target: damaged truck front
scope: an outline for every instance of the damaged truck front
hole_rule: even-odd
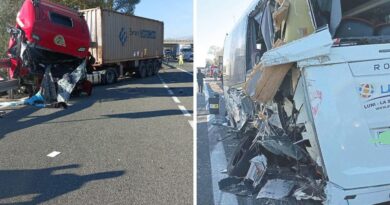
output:
[[[225,40],[224,51],[224,88],[227,114],[232,126],[239,131],[243,137],[228,165],[229,178],[220,181],[220,189],[242,195],[257,195],[258,200],[297,202],[312,204],[352,205],[359,204],[365,205],[390,202],[390,117],[390,14],[390,0],[255,0],[239,22]]]
[[[8,31],[11,35],[8,52],[10,64],[9,75],[10,79],[18,79],[21,84],[31,96],[36,95],[22,103],[27,104],[45,106],[52,103],[66,103],[75,88],[79,88],[89,94],[91,93],[91,83],[85,80],[87,68],[91,57],[89,51],[90,41],[90,37],[86,21],[80,13],[64,6],[52,3],[47,0],[25,0],[16,18],[16,26],[8,28]]]

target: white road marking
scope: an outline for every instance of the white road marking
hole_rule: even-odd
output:
[[[194,121],[190,120],[188,121],[190,125],[192,128],[193,130],[194,128]]]
[[[208,90],[208,86],[204,81],[203,84],[203,91],[205,96],[206,106],[206,110],[209,110],[209,97],[210,95]]]
[[[173,101],[176,103],[180,104],[181,102],[176,96],[172,96]]]
[[[49,154],[46,156],[53,158],[60,154],[62,152],[54,151]]]
[[[20,106],[24,105],[24,101],[29,98],[23,98],[21,99],[20,99],[16,101],[4,102],[0,102],[0,108],[13,107]]]
[[[181,105],[178,105],[179,109],[183,112],[184,116],[189,117],[191,117],[191,115],[185,107]]]
[[[189,71],[176,67],[178,69],[188,74],[193,76],[193,73],[190,73]]]
[[[175,95],[174,97],[174,93],[164,81],[159,75],[158,77],[162,83],[164,87],[165,88],[166,88],[169,94],[172,98],[175,103],[180,104],[181,102]],[[187,117],[191,117],[191,115],[185,107],[181,105],[178,105],[178,108],[182,111],[183,115]],[[194,126],[192,125],[191,125],[192,127]]]

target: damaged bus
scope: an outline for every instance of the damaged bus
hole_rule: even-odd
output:
[[[390,120],[390,12],[390,0],[255,0],[225,40],[224,51],[224,91],[227,114],[231,125],[242,134],[242,141],[236,149],[228,165],[229,178],[222,180],[219,184],[221,189],[232,193],[257,196],[258,200],[269,201],[283,201],[287,204],[317,204],[350,205],[384,204],[390,202]]]

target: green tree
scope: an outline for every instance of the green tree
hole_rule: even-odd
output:
[[[10,35],[6,32],[6,29],[8,25],[13,25],[15,24],[16,14],[23,2],[23,0],[0,0],[0,58],[2,57],[6,57],[6,52]]]
[[[218,65],[219,63],[219,57],[222,56],[223,56],[223,49],[217,46],[213,45],[209,47],[208,53],[209,59],[205,62],[207,63],[215,65]]]
[[[92,8],[96,7],[100,7],[131,15],[134,13],[135,7],[141,0],[50,0],[53,2],[61,4],[67,6],[76,10]],[[9,35],[6,31],[7,25],[15,25],[16,20],[16,15],[24,1],[25,0],[0,0],[0,57],[6,57],[6,53],[9,39]]]
[[[72,8],[79,9],[84,9],[96,7],[101,7],[106,9],[110,9],[121,13],[124,13],[132,15],[134,13],[135,7],[139,2],[140,4],[140,0],[86,0],[82,1],[76,0],[51,0],[54,2],[62,4]]]

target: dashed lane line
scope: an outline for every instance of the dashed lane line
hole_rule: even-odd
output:
[[[191,75],[192,77],[193,75],[194,74],[186,70],[176,67],[178,69],[186,73],[187,74]]]
[[[182,102],[175,96],[172,97],[172,98],[175,103],[179,104]]]
[[[50,153],[46,156],[53,158],[60,154],[62,152],[54,151]]]
[[[191,115],[185,107],[181,105],[178,105],[179,109],[183,112],[183,115],[187,117],[191,117]]]
[[[159,75],[158,77],[162,83],[164,87],[165,88],[166,88],[168,92],[171,96],[171,97],[175,103],[180,104],[181,102],[175,95],[174,97],[174,93],[165,82]],[[182,111],[183,115],[187,117],[191,117],[192,116],[188,111],[183,105],[178,105],[178,108]]]

